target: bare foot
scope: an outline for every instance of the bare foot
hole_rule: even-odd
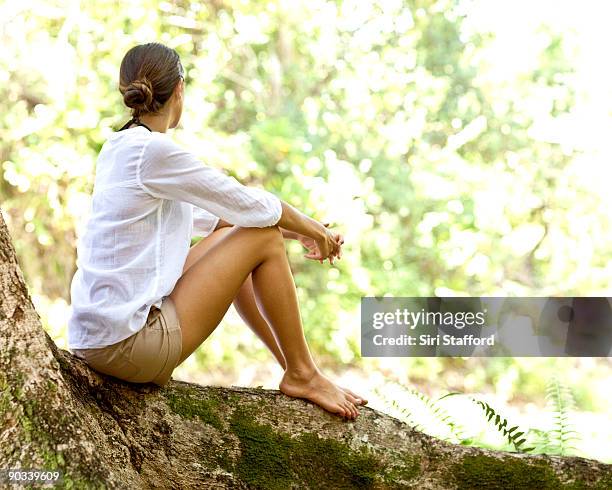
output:
[[[280,391],[289,396],[307,399],[319,405],[330,412],[338,414],[351,419],[355,419],[358,415],[358,410],[351,398],[355,399],[354,395],[348,394],[317,370],[306,376],[299,375],[286,371],[279,385]]]
[[[349,389],[338,385],[338,387],[350,396],[348,397],[351,402],[357,406],[364,405],[368,404],[368,400],[355,393]],[[286,370],[286,365],[283,363],[281,363],[281,367],[285,370]]]

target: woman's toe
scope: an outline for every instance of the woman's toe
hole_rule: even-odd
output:
[[[346,395],[347,400],[354,404],[354,405],[358,405],[360,402],[360,400],[356,398],[352,395],[348,393]]]
[[[343,388],[343,390],[357,400],[356,405],[362,405],[367,403],[367,400],[353,392],[353,391],[349,389]]]
[[[356,416],[356,409],[354,405],[349,401],[347,400],[345,403],[346,408],[349,413],[351,418],[354,419]]]

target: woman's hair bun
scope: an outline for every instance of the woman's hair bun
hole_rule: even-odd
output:
[[[157,114],[172,96],[177,85],[183,76],[179,55],[175,50],[157,42],[152,42],[134,46],[128,50],[121,62],[118,87],[126,106],[132,108],[132,117],[139,117],[145,114]]]
[[[125,105],[127,106],[142,111],[146,112],[150,111],[154,99],[152,83],[145,77],[140,79],[132,81],[127,87],[123,95]]]

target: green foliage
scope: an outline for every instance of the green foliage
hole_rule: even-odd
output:
[[[444,397],[437,399],[433,399],[413,388],[403,386],[399,384],[392,384],[395,389],[417,402],[416,406],[410,409],[406,408],[403,404],[394,399],[390,401],[391,409],[398,412],[403,420],[417,430],[440,437],[444,440],[454,442],[459,442],[466,441],[465,432],[464,428],[455,417],[452,417],[439,401]],[[384,399],[384,394],[378,388],[374,391]]]
[[[570,454],[577,449],[572,444],[580,439],[579,434],[573,427],[571,420],[572,412],[575,408],[575,402],[570,388],[566,385],[557,377],[552,377],[547,384],[546,390],[547,408],[551,415],[552,422],[552,428],[547,430],[537,429],[532,429],[536,443],[535,452],[564,455]]]
[[[533,450],[533,447],[520,447],[526,442],[526,438],[522,438],[525,432],[517,431],[518,426],[514,426],[508,429],[508,421],[497,413],[488,403],[471,398],[476,403],[485,411],[485,415],[488,421],[493,423],[497,430],[503,434],[507,438],[508,442],[512,444],[517,452],[528,452]]]
[[[516,452],[523,452],[566,455],[577,449],[570,443],[578,439],[578,434],[573,428],[571,422],[571,412],[575,407],[571,389],[554,376],[548,380],[546,390],[547,405],[551,415],[552,427],[547,429],[531,428],[521,431],[518,425],[513,425],[487,402],[468,395],[467,398],[481,408],[484,417],[490,425],[503,436]],[[397,410],[400,416],[405,422],[426,433],[439,437],[440,426],[448,429],[458,443],[465,445],[487,446],[477,438],[466,436],[466,420],[456,414],[451,416],[441,402],[450,397],[467,395],[459,392],[451,392],[434,400],[415,389],[393,384],[393,387],[422,402],[419,410],[408,410],[395,400],[390,401],[391,407]],[[424,414],[432,416],[429,424],[420,422],[424,419]],[[385,398],[384,392],[377,390],[378,394]],[[448,441],[453,439],[442,437]]]
[[[339,277],[329,277],[321,266],[295,259],[296,281],[303,290],[304,319],[315,350],[337,359],[355,355],[337,315],[364,295],[430,295],[442,288],[479,295],[500,291],[541,292],[544,285],[562,283],[555,278],[590,278],[562,285],[564,294],[606,287],[605,279],[579,273],[586,267],[604,267],[610,258],[609,241],[589,242],[589,230],[576,234],[567,223],[568,209],[587,198],[590,206],[575,208],[575,220],[583,216],[599,231],[608,221],[597,196],[569,173],[573,153],[528,132],[534,122],[568,114],[575,99],[572,72],[563,37],[552,25],[541,31],[550,41],[538,47],[532,71],[494,82],[496,66],[486,60],[496,34],[467,26],[460,1],[366,2],[357,13],[344,4],[324,1],[298,3],[287,10],[277,3],[173,3],[137,0],[118,12],[91,1],[76,10],[58,8],[49,16],[42,0],[26,11],[15,13],[6,31],[0,68],[8,80],[0,85],[0,167],[0,196],[28,283],[45,297],[69,299],[69,283],[75,268],[75,244],[85,219],[94,178],[96,156],[110,131],[128,119],[116,86],[120,60],[130,46],[153,38],[177,48],[186,69],[187,92],[182,125],[172,135],[210,165],[221,167],[245,183],[265,187],[317,219],[330,219],[346,237],[345,260],[338,263]],[[590,264],[566,251],[593,247]],[[396,27],[373,30],[374,25]]]

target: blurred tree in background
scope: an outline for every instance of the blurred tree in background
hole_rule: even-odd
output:
[[[353,362],[362,367],[370,364],[359,358],[359,303],[362,296],[490,295],[608,295],[612,265],[612,229],[608,215],[611,198],[588,137],[576,138],[585,120],[574,117],[587,92],[576,75],[574,38],[553,18],[516,13],[508,22],[517,34],[504,44],[482,14],[501,7],[499,2],[437,0],[387,1],[169,1],[135,0],[128,3],[43,0],[0,3],[0,201],[27,282],[44,323],[60,347],[65,346],[65,326],[78,237],[88,216],[97,155],[107,136],[129,118],[117,87],[120,60],[132,45],[158,40],[178,50],[186,71],[186,99],[182,122],[172,136],[209,165],[225,169],[244,184],[264,187],[316,219],[334,222],[346,240],[343,258],[332,267],[301,259],[299,243],[288,243],[307,336],[316,355],[331,364]],[[522,379],[531,395],[541,392],[545,382],[525,381],[534,365],[515,360],[393,359],[397,370],[426,381],[444,371],[443,382],[453,386],[452,372],[473,376],[471,388],[494,385],[511,372],[513,393]],[[244,356],[270,358],[243,327],[229,327],[199,348],[195,356],[202,370],[218,364],[240,368]],[[540,360],[540,369],[557,370],[559,365]],[[592,402],[586,394],[577,400],[585,408]]]

